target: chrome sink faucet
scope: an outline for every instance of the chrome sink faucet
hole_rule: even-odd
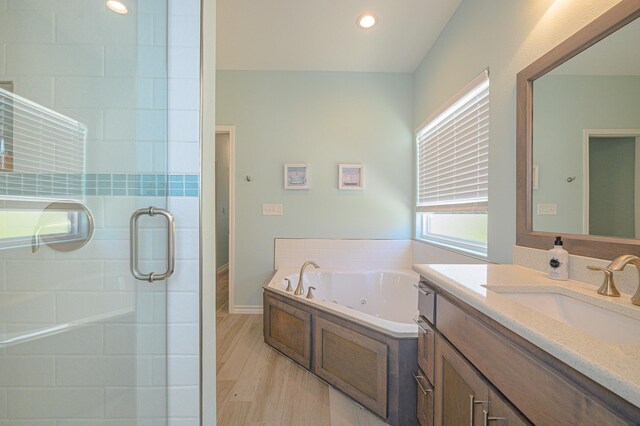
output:
[[[637,269],[639,278],[638,287],[635,293],[631,298],[632,304],[640,306],[640,257],[633,255],[622,255],[611,262],[607,267],[610,271],[623,271],[628,264],[633,264]]]
[[[316,268],[321,268],[315,262],[311,261],[306,261],[302,266],[300,270],[299,279],[297,287],[294,293],[294,295],[300,295],[304,293],[303,278],[304,271],[307,266],[311,265],[315,267]]]

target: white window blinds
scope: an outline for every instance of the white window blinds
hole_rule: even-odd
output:
[[[489,80],[487,70],[465,88],[463,92],[452,101],[420,130],[416,135],[418,159],[417,212],[439,212],[458,213],[467,212],[486,213],[488,201],[489,103]]]
[[[1,88],[0,90],[0,199],[5,196],[23,198],[71,199],[80,200],[84,199],[83,182],[87,129],[83,124]]]

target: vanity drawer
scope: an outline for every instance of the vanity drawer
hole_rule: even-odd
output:
[[[420,368],[425,374],[426,378],[432,383],[434,382],[434,366],[435,334],[434,330],[422,316],[417,316],[419,317],[415,320],[418,326],[418,364]]]
[[[420,426],[432,426],[434,423],[434,401],[433,388],[421,370],[419,368],[418,371],[414,376],[417,383],[417,416]]]
[[[419,314],[427,320],[433,325],[436,326],[436,290],[427,282],[421,279],[417,286],[419,292],[418,297],[418,306]]]

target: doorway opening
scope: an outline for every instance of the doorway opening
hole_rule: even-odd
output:
[[[584,218],[583,227],[585,234],[610,236],[624,238],[640,238],[640,173],[640,129],[610,129],[600,130],[586,129],[584,133],[583,151],[584,165],[583,214]]]
[[[216,311],[218,315],[225,315],[233,311],[233,288],[234,278],[235,214],[234,174],[235,164],[235,126],[216,126],[215,149],[215,190],[216,206],[215,211],[216,245]]]

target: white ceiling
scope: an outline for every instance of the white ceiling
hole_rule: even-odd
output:
[[[459,5],[462,0],[221,0],[217,0],[217,69],[252,70],[340,71],[386,72],[413,72],[435,41]],[[356,26],[356,18],[365,11],[372,12],[378,17],[378,24],[370,30],[364,30]]]

